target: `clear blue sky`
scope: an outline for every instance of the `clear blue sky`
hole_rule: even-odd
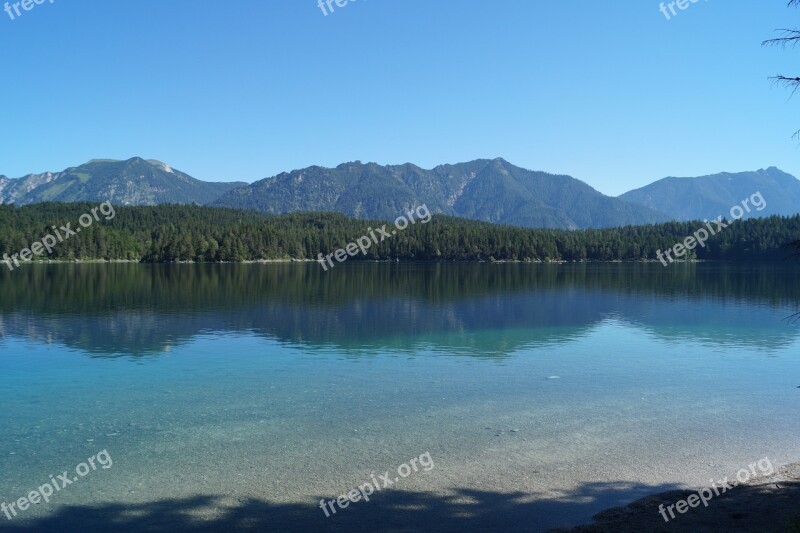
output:
[[[770,84],[768,77],[778,73],[800,75],[800,50],[763,49],[759,44],[779,27],[800,26],[800,10],[786,8],[786,0],[701,0],[667,22],[656,0],[591,1],[587,0],[357,0],[325,17],[314,0],[57,0],[43,3],[13,20],[0,10],[0,174],[17,177],[30,172],[55,171],[96,158],[157,158],[203,180],[254,180],[314,164],[333,166],[352,159],[390,164],[410,162],[425,166],[499,156],[526,168],[573,175],[607,194],[617,194],[669,175],[694,175],[777,166],[800,177],[800,149],[791,134],[800,127],[800,98]]]

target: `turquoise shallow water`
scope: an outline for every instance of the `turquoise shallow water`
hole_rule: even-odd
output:
[[[673,486],[701,486],[767,456],[776,465],[800,459],[800,338],[798,325],[784,319],[800,307],[799,271],[793,266],[681,265],[669,271],[657,265],[351,265],[327,274],[310,265],[60,265],[36,267],[0,277],[0,395],[0,503],[13,501],[104,449],[113,459],[112,468],[93,471],[56,494],[50,503],[37,505],[8,520],[0,513],[0,530],[94,530],[113,523],[116,530],[198,529],[351,530],[441,530],[493,526],[489,529],[533,531],[584,522],[600,510]],[[317,506],[320,498],[330,499],[429,451],[436,467],[410,475],[379,495],[327,518]]]

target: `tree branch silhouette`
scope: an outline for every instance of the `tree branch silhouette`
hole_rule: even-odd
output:
[[[771,46],[778,46],[785,49],[789,47],[793,48],[800,43],[800,30],[796,29],[784,29],[775,30],[781,34],[779,37],[768,39],[762,42],[762,46],[768,47]],[[800,88],[800,76],[793,76],[777,75],[769,78],[776,84],[790,89],[792,97]],[[800,0],[789,0],[788,7],[795,7],[800,6]],[[796,130],[791,138],[800,139],[800,130]]]

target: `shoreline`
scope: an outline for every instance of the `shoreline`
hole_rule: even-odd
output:
[[[477,486],[425,488],[424,478],[409,477],[403,487],[378,493],[368,503],[362,502],[327,518],[318,507],[318,498],[336,496],[327,485],[315,485],[308,491],[313,497],[276,497],[281,491],[278,479],[265,490],[248,490],[248,484],[226,493],[213,490],[184,494],[167,491],[163,494],[134,496],[125,500],[104,500],[85,505],[75,501],[63,501],[51,512],[26,515],[5,527],[8,532],[27,533],[36,530],[54,530],[67,519],[72,526],[87,531],[101,531],[110,523],[115,523],[115,531],[131,533],[150,529],[155,525],[175,532],[240,530],[251,531],[367,531],[365,524],[392,524],[392,531],[448,532],[474,531],[572,533],[712,533],[727,531],[750,533],[797,533],[800,529],[800,463],[791,463],[776,469],[775,474],[754,479],[709,500],[708,506],[691,509],[666,523],[659,513],[659,505],[670,505],[698,492],[694,490],[671,490],[641,498],[623,507],[610,508],[595,515],[592,524],[543,529],[540,521],[570,522],[570,505],[561,508],[558,497],[521,501],[523,494],[511,487],[498,487],[506,478],[502,475],[493,476]],[[155,487],[168,487],[170,478],[166,475]],[[349,480],[338,484],[343,490],[351,485]],[[480,499],[480,512],[475,511],[475,498]]]
[[[592,523],[570,528],[553,528],[549,533],[631,533],[643,531],[668,533],[678,531],[694,532],[733,531],[768,533],[800,533],[800,461],[779,467],[772,475],[755,478],[709,500],[707,507],[699,505],[665,522],[659,511],[661,505],[668,506],[697,494],[697,490],[672,490],[644,497],[625,506],[607,509],[595,515]]]
[[[630,260],[584,260],[578,261],[556,260],[427,260],[405,259],[390,259],[386,260],[358,260],[345,263],[370,264],[392,264],[396,263],[417,264],[537,264],[541,265],[558,264],[662,264],[658,259]],[[94,259],[50,260],[31,261],[20,264],[19,266],[28,265],[73,264],[128,264],[161,265],[195,264],[202,265],[249,264],[278,264],[301,263],[319,263],[317,259],[280,258],[282,259],[266,259],[235,261],[203,262],[191,261],[153,262],[144,262],[140,260],[116,259]],[[773,261],[769,260],[757,261],[692,260],[675,261],[675,264],[697,264],[706,263],[729,264],[783,264],[783,261]]]

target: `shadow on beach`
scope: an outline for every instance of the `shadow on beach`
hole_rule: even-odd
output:
[[[757,485],[738,487],[710,501],[708,508],[693,509],[666,524],[658,512],[659,504],[670,504],[687,497],[694,492],[677,490],[670,486],[653,486],[623,482],[588,483],[562,498],[536,501],[529,494],[460,489],[446,496],[421,492],[393,491],[376,494],[367,502],[352,503],[327,519],[319,506],[294,503],[273,503],[262,500],[241,498],[231,503],[229,498],[206,495],[183,499],[160,500],[141,504],[106,504],[94,506],[65,506],[47,517],[25,521],[0,523],[0,530],[14,533],[51,532],[215,532],[219,531],[338,532],[376,531],[387,532],[463,532],[476,531],[499,532],[535,532],[582,521],[599,509],[613,507],[596,515],[594,524],[565,530],[573,533],[642,531],[659,532],[690,531],[694,532],[717,531],[800,532],[800,480],[771,481]],[[635,498],[642,498],[624,508],[620,507]]]

